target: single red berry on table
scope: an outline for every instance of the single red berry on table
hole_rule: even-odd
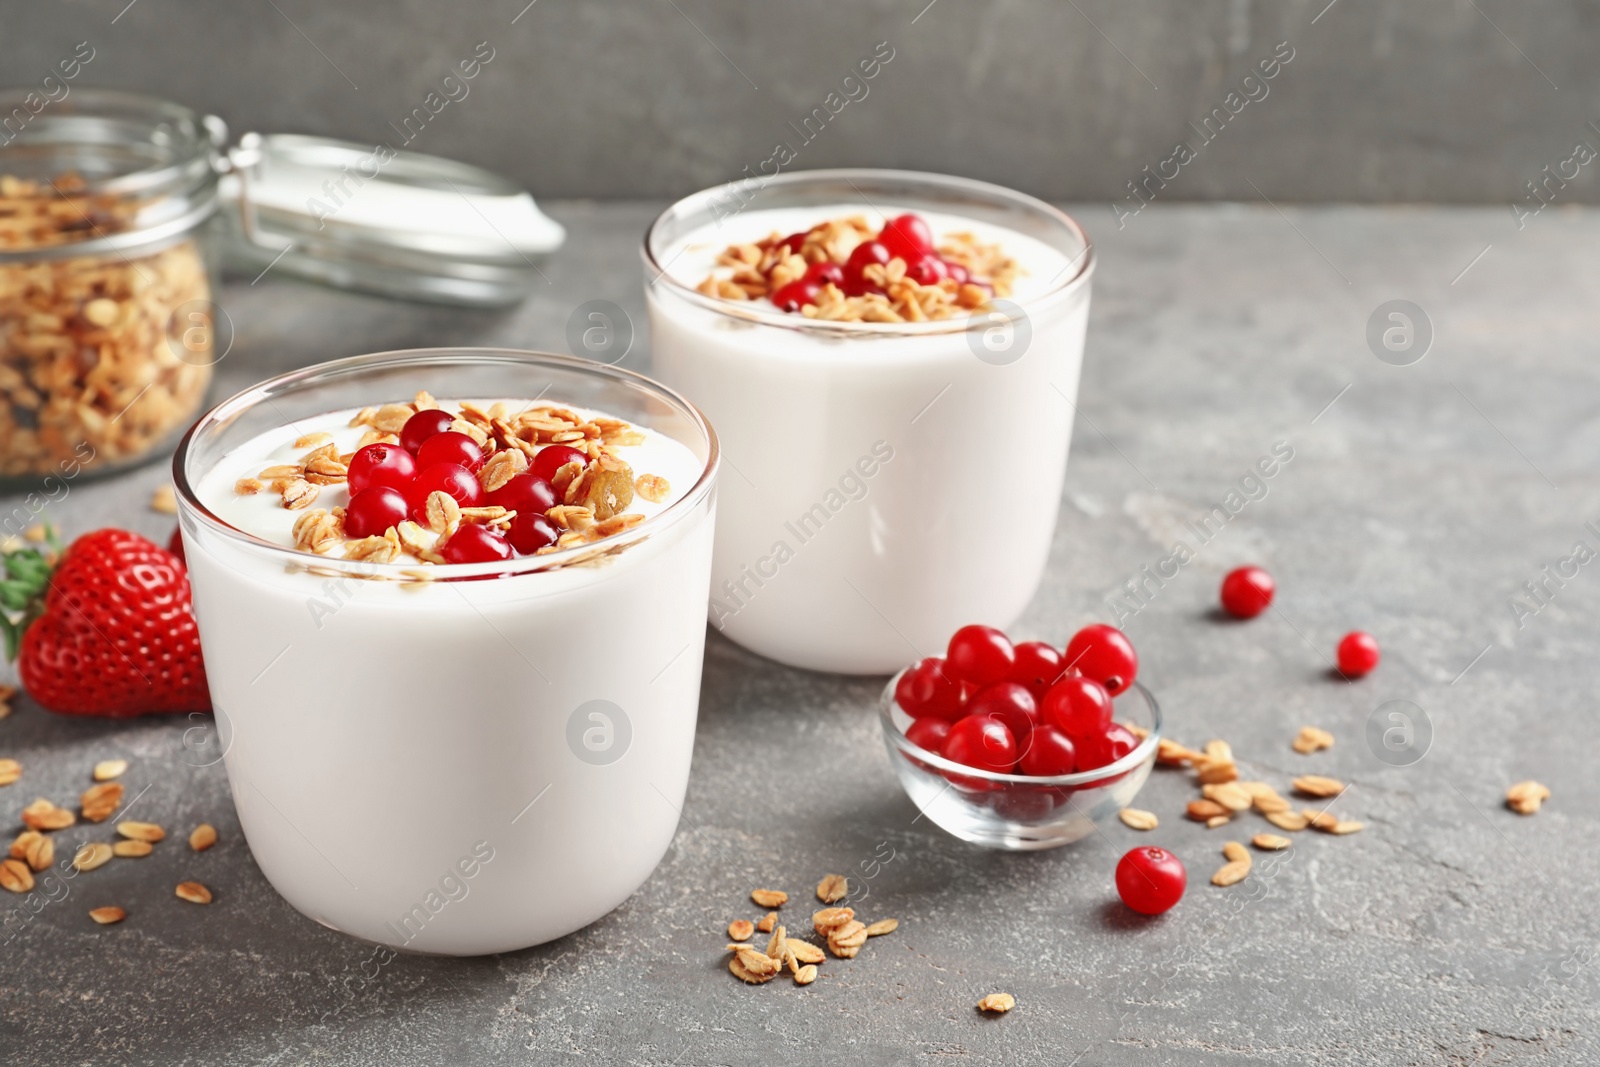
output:
[[[1135,750],[1140,742],[1139,738],[1119,723],[1114,723],[1101,733],[1076,739],[1079,770],[1088,771],[1111,765]]]
[[[455,416],[441,409],[429,409],[418,412],[409,418],[402,428],[400,435],[400,445],[414,455],[428,439],[449,429],[455,420]]]
[[[474,523],[463,523],[444,543],[439,551],[448,563],[475,563],[509,559],[513,554],[511,545],[504,535]]]
[[[1018,746],[1009,729],[996,718],[969,716],[952,725],[939,753],[947,759],[972,767],[998,773],[1009,773],[1015,765],[1018,757]]]
[[[171,553],[140,536],[123,530],[107,529],[84,535],[67,548],[53,567],[38,549],[23,548],[6,555],[9,593],[28,603],[22,617],[33,619],[20,630],[8,619],[0,619],[22,685],[44,708],[63,714],[122,718],[157,712],[209,711],[210,702],[186,569]]]
[[[803,277],[778,288],[771,296],[772,302],[781,310],[788,312],[799,312],[802,307],[816,303],[822,287],[818,282]]]
[[[915,720],[905,733],[907,739],[927,752],[939,753],[950,731],[952,724],[946,720],[930,716]]]
[[[1121,858],[1115,872],[1116,887],[1123,902],[1134,911],[1146,915],[1158,915],[1172,908],[1183,896],[1187,884],[1186,870],[1178,857],[1164,849],[1146,846],[1132,849]]]
[[[1031,693],[1023,686],[1013,681],[1001,681],[981,688],[969,697],[963,709],[966,717],[992,717],[1006,725],[1020,749],[1026,749],[1028,736],[1038,721],[1037,706]]]
[[[410,506],[405,495],[398,490],[387,486],[378,485],[367,488],[353,495],[349,500],[343,522],[344,530],[350,537],[359,538],[382,535],[389,529],[406,520],[410,512]]]
[[[453,497],[460,507],[474,507],[483,505],[485,494],[476,476],[462,466],[452,463],[440,463],[428,467],[419,472],[407,488],[406,493],[413,519],[426,526],[426,500],[433,492],[442,491]]]
[[[530,473],[550,481],[560,468],[571,462],[578,462],[587,466],[589,459],[585,453],[566,445],[548,445],[541,449],[534,458],[530,466]]]
[[[947,668],[957,680],[980,686],[1004,680],[1011,672],[1015,663],[1015,650],[1006,635],[993,627],[978,625],[967,625],[956,631],[950,640],[946,655]]]
[[[1229,572],[1220,586],[1220,599],[1222,607],[1228,614],[1241,619],[1253,618],[1265,611],[1272,602],[1275,591],[1275,581],[1268,572],[1258,566],[1244,566]]]
[[[1009,678],[1028,687],[1038,701],[1045,693],[1064,673],[1065,661],[1061,653],[1049,643],[1040,641],[1022,642],[1014,646],[1014,665]]]
[[[909,264],[922,254],[932,252],[934,247],[934,238],[929,224],[918,215],[907,213],[890,220],[879,235],[878,239],[890,252],[892,256],[903,259]]]
[[[1056,683],[1046,694],[1041,707],[1041,719],[1075,738],[1080,739],[1103,735],[1112,724],[1113,702],[1108,690],[1098,682],[1082,676],[1069,676]]]
[[[1337,648],[1338,667],[1341,673],[1352,678],[1363,676],[1375,669],[1380,659],[1379,645],[1371,635],[1359,630],[1348,634],[1341,640]]]
[[[1055,776],[1073,773],[1076,768],[1077,757],[1074,742],[1063,732],[1050,725],[1042,724],[1035,726],[1031,733],[1027,747],[1020,757],[1019,768],[1020,773],[1035,776]]]
[[[1138,657],[1132,644],[1120,630],[1107,624],[1093,624],[1078,631],[1069,642],[1064,653],[1067,666],[1105,685],[1112,696],[1120,695],[1131,685],[1137,675]]]
[[[350,493],[354,494],[374,485],[381,485],[405,491],[418,472],[418,463],[409,451],[396,444],[375,443],[361,448],[352,458],[347,471],[347,480]]]
[[[472,437],[458,431],[446,430],[428,438],[416,453],[416,465],[420,470],[439,463],[455,463],[473,472],[482,466],[486,458],[482,449]]]
[[[520,512],[512,521],[507,532],[508,541],[519,554],[532,555],[540,549],[555,544],[560,532],[544,515],[530,512]]]
[[[553,487],[549,481],[529,472],[525,471],[514,476],[499,488],[486,494],[487,505],[503,507],[520,515],[526,511],[540,515],[558,504]]]
[[[952,721],[964,715],[962,686],[948,670],[945,660],[939,657],[928,657],[905,672],[896,686],[897,702],[913,718],[934,717]]]

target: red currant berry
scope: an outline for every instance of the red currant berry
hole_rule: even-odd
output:
[[[1341,640],[1337,648],[1338,666],[1341,673],[1350,678],[1356,678],[1368,674],[1379,664],[1380,652],[1378,644],[1372,636],[1364,632],[1356,631],[1348,634]]]
[[[426,440],[449,429],[455,420],[455,415],[440,409],[430,409],[417,412],[407,420],[400,433],[400,445],[408,451],[415,454]]]
[[[799,312],[802,307],[815,304],[822,288],[820,284],[807,278],[802,278],[781,287],[772,294],[772,302],[781,310],[787,312]]]
[[[526,513],[541,515],[558,503],[553,487],[549,481],[529,472],[524,472],[514,476],[499,488],[487,494],[486,501],[489,506],[503,507],[520,515]]]
[[[1121,724],[1114,723],[1102,733],[1077,739],[1078,768],[1087,771],[1111,765],[1136,749],[1140,743],[1138,737]]]
[[[1023,686],[1015,682],[1001,681],[978,689],[967,701],[964,709],[966,717],[991,717],[1005,724],[1020,747],[1025,745],[1027,737],[1038,720],[1037,706],[1031,693]]]
[[[1072,740],[1063,732],[1049,725],[1038,725],[1032,731],[1027,749],[1023,753],[1019,762],[1019,773],[1033,776],[1050,777],[1073,773],[1076,766],[1076,749]]]
[[[780,247],[787,246],[789,254],[801,254],[802,250],[808,231],[793,234],[783,239],[779,244]]]
[[[475,563],[509,559],[513,556],[512,547],[504,535],[474,523],[464,523],[444,543],[439,551],[448,563]]]
[[[566,445],[548,445],[541,449],[534,458],[530,467],[531,473],[548,481],[553,480],[555,473],[563,466],[571,462],[579,462],[587,466],[589,459],[585,453]]]
[[[946,720],[934,717],[918,718],[906,731],[905,736],[912,743],[930,753],[939,753],[950,731],[952,724]]]
[[[939,657],[930,657],[921,661],[903,674],[896,688],[898,704],[913,718],[934,717],[952,721],[964,715],[962,685],[951,676],[943,659]]]
[[[343,522],[345,532],[352,538],[362,538],[382,535],[390,528],[406,520],[410,510],[405,495],[398,490],[387,486],[372,486],[353,495],[349,500]]]
[[[1242,619],[1252,618],[1264,612],[1272,602],[1275,591],[1275,581],[1267,571],[1257,566],[1244,566],[1229,572],[1224,579],[1220,588],[1220,599],[1222,607],[1229,615]]]
[[[559,531],[544,515],[528,512],[518,514],[512,521],[508,530],[508,539],[517,552],[524,555],[532,555],[540,549],[554,544],[559,536]]]
[[[1015,650],[1006,635],[997,629],[980,625],[968,625],[958,630],[951,638],[947,652],[948,669],[959,680],[977,686],[981,686],[1006,679],[1015,665]]]
[[[424,469],[437,463],[450,463],[462,466],[473,472],[482,466],[486,458],[482,449],[473,438],[461,432],[448,430],[434,435],[426,440],[416,454],[418,469]]]
[[[945,265],[947,276],[959,285],[968,283],[971,279],[971,274],[967,267],[959,263],[946,260]]]
[[[1033,641],[1014,645],[1015,660],[1010,679],[1027,686],[1037,700],[1041,700],[1046,692],[1064,673],[1065,662],[1060,652],[1046,642]]]
[[[1082,629],[1072,637],[1065,650],[1065,658],[1068,666],[1106,686],[1112,696],[1120,695],[1131,685],[1137,674],[1138,658],[1133,646],[1121,631],[1107,624],[1093,624]]]
[[[839,287],[845,296],[861,296],[873,294],[882,294],[886,292],[883,288],[863,278],[847,276]]]
[[[993,718],[977,716],[967,716],[953,724],[939,752],[944,758],[972,767],[997,773],[1009,773],[1017,762],[1017,745],[1013,735],[1003,722]]]
[[[879,235],[879,241],[887,247],[892,256],[904,259],[909,264],[923,253],[932,252],[934,245],[933,233],[927,222],[917,215],[908,213],[901,215],[890,221]]]
[[[948,275],[947,268],[943,260],[935,255],[924,253],[908,263],[907,276],[919,285],[936,285]]]
[[[844,281],[844,271],[840,266],[831,262],[824,261],[810,264],[804,276],[806,280],[813,282],[820,287],[829,284],[841,287]]]
[[[412,518],[426,526],[426,502],[429,495],[438,490],[451,495],[461,507],[482,506],[485,495],[477,478],[463,466],[451,463],[440,463],[425,468],[419,472],[406,491]]]
[[[1046,694],[1041,707],[1041,718],[1070,736],[1080,740],[1103,735],[1112,724],[1113,702],[1107,688],[1092,679],[1080,676],[1069,676],[1056,683]]]
[[[378,443],[366,446],[357,451],[350,461],[347,472],[348,489],[353,496],[372,486],[386,486],[405,491],[417,474],[418,466],[413,455],[398,445]]]
[[[1145,915],[1158,915],[1172,908],[1183,897],[1187,881],[1185,868],[1177,857],[1164,849],[1153,847],[1138,847],[1127,852],[1117,864],[1115,880],[1119,896],[1130,909]]]

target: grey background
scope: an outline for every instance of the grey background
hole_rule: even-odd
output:
[[[238,129],[327,134],[366,142],[394,138],[393,129],[480,40],[496,51],[463,100],[448,105],[410,146],[507,171],[543,197],[676,197],[758,167],[781,138],[801,148],[795,167],[862,165],[909,167],[990,179],[1051,199],[1119,200],[1145,165],[1156,166],[1282,40],[1295,48],[1295,59],[1160,196],[1174,200],[1416,201],[1508,203],[1582,139],[1597,145],[1600,9],[1592,0],[1224,0],[936,0],[753,2],[749,0],[492,0],[315,3],[307,0],[72,0],[44,3],[4,0],[0,4],[0,69],[9,83],[34,83],[81,39],[97,50],[80,83],[145,90],[219,113]],[[787,127],[807,115],[880,40],[890,42],[896,57],[809,145]],[[1572,202],[1600,198],[1590,166],[1557,197]]]

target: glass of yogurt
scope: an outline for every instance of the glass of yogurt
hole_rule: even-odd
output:
[[[696,408],[668,389],[628,371],[562,356],[486,349],[438,349],[358,356],[277,377],[221,403],[192,428],[173,460],[182,533],[227,773],[243,830],[262,873],[291,904],[318,923],[394,949],[463,955],[512,951],[566,935],[610,912],[645,881],[672,840],[687,783],[698,706],[718,467],[718,438]],[[548,448],[587,448],[639,488],[609,496],[614,523],[584,523],[603,509],[556,504],[558,542],[477,562],[452,562],[451,540],[481,548],[515,526],[503,494],[450,502],[428,493],[411,519],[361,538],[351,494],[365,447],[383,445],[390,466],[417,410],[489,439],[474,477],[495,486],[497,462],[531,474]],[[501,427],[529,438],[523,459],[501,455]],[[363,493],[379,469],[367,463]]]
[[[728,471],[721,488],[709,610],[710,622],[740,645],[788,665],[848,673],[889,673],[940,648],[950,631],[975,620],[1005,629],[1023,612],[1040,582],[1054,532],[1074,417],[1094,260],[1092,244],[1076,221],[1042,201],[1000,187],[953,177],[894,171],[832,170],[791,173],[706,189],[673,205],[649,228],[643,250],[655,372],[698,404],[717,426]],[[867,247],[875,239],[892,255]]]

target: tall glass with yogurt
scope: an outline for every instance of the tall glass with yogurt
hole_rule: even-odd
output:
[[[610,912],[645,881],[672,840],[688,777],[699,693],[718,465],[717,437],[696,409],[677,394],[631,372],[553,354],[461,349],[386,353],[341,360],[273,379],[220,404],[192,429],[173,460],[184,543],[228,777],[246,839],[262,872],[297,909],[324,925],[394,948],[456,955],[510,951],[560,937]],[[346,456],[356,447],[362,408],[407,401],[424,389],[446,406],[463,399],[513,412],[551,403],[629,424],[622,453],[635,470],[660,479],[628,509],[643,517],[612,536],[543,553],[481,563],[380,562],[297,549],[293,526],[310,509],[288,510],[271,490],[240,493],[239,484],[327,439]],[[337,482],[322,485],[318,506],[347,503]]]
[[[673,205],[650,227],[643,250],[655,372],[697,403],[718,428],[728,472],[721,488],[709,618],[725,635],[757,653],[794,666],[850,673],[887,673],[942,649],[951,631],[971,622],[1007,627],[1021,614],[1039,585],[1054,532],[1074,417],[1094,262],[1092,244],[1076,221],[1042,201],[1000,187],[953,177],[894,171],[832,170],[793,173],[707,189]],[[768,299],[730,300],[701,290],[726,249],[846,216],[865,216],[873,229],[906,211],[922,216],[938,238],[964,232],[1004,249],[1019,268],[1011,293],[951,320],[922,322],[825,321],[781,310]]]

